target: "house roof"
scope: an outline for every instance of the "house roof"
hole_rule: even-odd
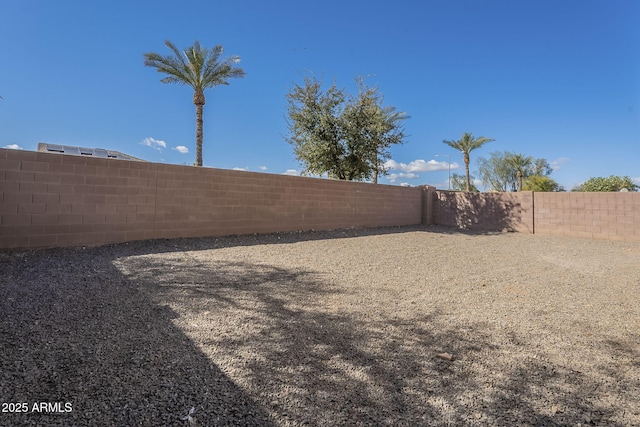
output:
[[[111,158],[136,161],[146,161],[117,151],[98,148],[89,148],[73,146],[44,143],[39,143],[38,146],[37,151],[42,152],[56,153],[72,155],[80,155],[104,158]]]

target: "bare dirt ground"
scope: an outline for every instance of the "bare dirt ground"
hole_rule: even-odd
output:
[[[0,253],[0,425],[85,426],[188,426],[188,410],[195,408],[190,420],[201,426],[420,426],[640,426],[640,244],[537,236],[521,234],[472,234],[434,227],[279,234],[275,235],[140,242],[99,247]]]

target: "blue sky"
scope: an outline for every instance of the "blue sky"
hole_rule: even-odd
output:
[[[322,2],[235,0],[201,1],[59,1],[5,0],[0,7],[0,97],[0,146],[33,150],[42,142],[118,150],[149,161],[192,165],[195,158],[195,112],[189,87],[160,84],[161,74],[143,64],[143,53],[152,51],[166,54],[165,39],[184,49],[198,39],[204,46],[223,45],[226,53],[240,55],[246,77],[208,91],[204,114],[204,164],[211,167],[273,173],[296,173],[301,170],[286,139],[286,92],[311,73],[356,93],[355,76],[364,75],[384,93],[384,102],[408,113],[406,144],[391,149],[394,168],[382,183],[447,186],[449,155],[453,172],[463,173],[462,156],[441,142],[445,139],[458,139],[464,131],[496,139],[472,154],[472,173],[477,157],[504,150],[545,158],[556,168],[551,177],[569,189],[592,176],[628,175],[640,182],[640,2],[636,0],[453,0],[427,1],[327,0]]]

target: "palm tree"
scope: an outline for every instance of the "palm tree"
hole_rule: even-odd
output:
[[[518,184],[517,191],[522,191],[523,185],[523,178],[530,176],[530,170],[533,164],[534,159],[530,156],[526,156],[523,154],[512,154],[506,159],[512,168],[516,171],[516,175]]]
[[[161,80],[162,83],[175,83],[192,87],[194,91],[193,101],[196,107],[196,165],[202,167],[203,122],[203,107],[205,103],[204,90],[220,85],[228,85],[227,79],[244,77],[245,73],[242,69],[233,65],[240,62],[240,57],[236,55],[220,59],[223,52],[223,47],[218,45],[210,49],[202,48],[198,41],[183,51],[179,51],[172,42],[166,40],[165,45],[172,51],[171,55],[163,56],[157,53],[144,53],[145,60],[144,65],[154,67],[160,72],[169,75]]]
[[[482,137],[474,138],[471,133],[467,133],[465,132],[460,140],[454,141],[443,140],[444,143],[457,150],[463,153],[466,172],[466,191],[469,192],[471,188],[470,181],[469,162],[470,164],[470,152],[480,147],[488,142],[495,141],[493,139]]]

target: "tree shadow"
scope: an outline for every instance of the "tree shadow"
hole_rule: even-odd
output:
[[[481,323],[451,324],[450,313],[415,311],[413,316],[368,313],[352,306],[359,296],[342,305],[338,302],[351,291],[334,283],[318,271],[282,269],[276,266],[251,262],[210,260],[203,256],[190,262],[168,254],[160,259],[144,256],[118,260],[120,270],[152,294],[156,305],[169,304],[184,317],[183,328],[190,329],[191,322],[199,324],[189,332],[215,363],[227,363],[237,382],[265,407],[278,425],[524,425],[539,426],[600,425],[621,426],[626,424],[617,421],[615,407],[602,404],[598,395],[592,393],[600,384],[586,375],[555,362],[534,357],[525,337],[510,337],[507,344],[497,342],[491,325]],[[607,375],[611,381],[628,381],[626,373],[613,367]],[[515,347],[528,357],[510,358],[509,351]],[[454,354],[454,361],[437,357],[444,352]],[[198,336],[199,330],[216,331],[212,334]]]
[[[625,425],[618,413],[626,401],[603,405],[597,390],[603,383],[564,365],[533,355],[526,337],[504,336],[497,341],[495,327],[487,323],[455,321],[451,312],[414,310],[410,312],[379,311],[367,304],[368,294],[341,285],[326,272],[282,267],[247,259],[215,258],[215,249],[230,245],[272,244],[278,236],[250,236],[243,238],[170,240],[82,249],[63,249],[0,255],[0,338],[3,350],[0,362],[0,394],[5,400],[35,402],[72,402],[74,411],[61,414],[0,414],[0,425],[188,425],[182,418],[193,405],[200,425],[275,425],[514,426]],[[633,373],[639,366],[626,364],[600,367],[606,380],[624,384],[630,394],[640,390]],[[637,348],[612,340],[602,351],[637,361]],[[452,361],[437,356],[444,352],[454,355]],[[295,233],[283,240],[296,243]],[[529,356],[510,356],[514,350]],[[411,304],[400,299],[389,304]]]
[[[437,224],[456,227],[467,230],[472,230],[477,232],[506,231],[517,231],[523,228],[521,213],[522,207],[516,199],[507,193],[473,193],[445,191],[437,191],[436,196],[436,205],[434,210]]]
[[[61,249],[0,255],[0,394],[3,402],[28,403],[27,413],[0,413],[1,426],[92,426],[187,426],[189,421],[183,419],[192,407],[196,408],[195,419],[202,425],[275,425],[267,412],[204,355],[197,346],[174,322],[178,315],[166,305],[155,304],[145,292],[121,274],[112,263],[113,255],[127,255],[125,244],[117,250],[107,247],[84,249]],[[60,402],[47,412],[34,411],[33,404]]]

